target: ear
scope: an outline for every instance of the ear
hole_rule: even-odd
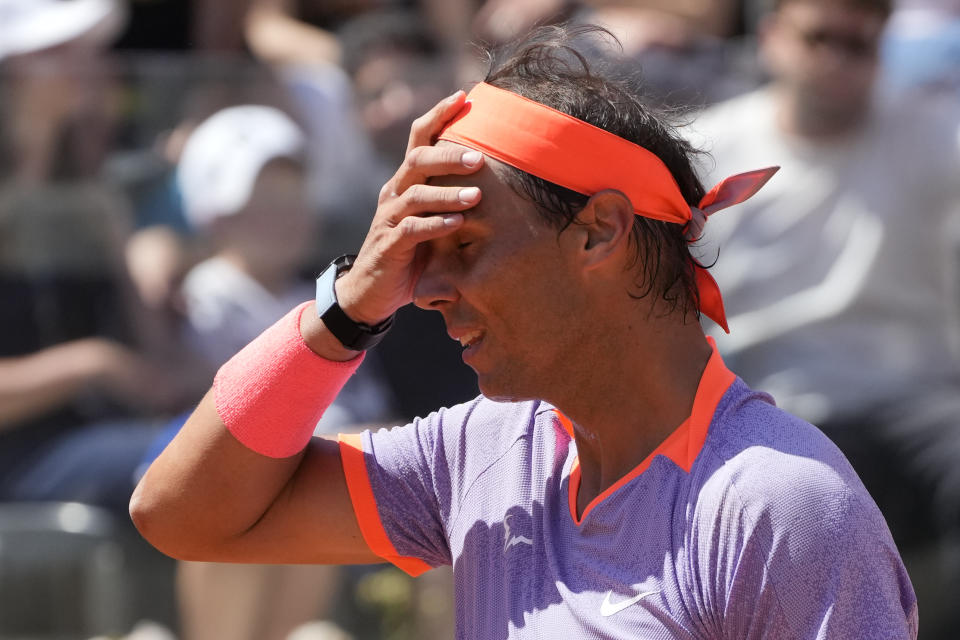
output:
[[[582,262],[585,268],[592,269],[602,266],[621,255],[627,247],[635,216],[631,202],[622,192],[615,190],[604,190],[592,196],[577,217],[576,221],[568,228],[575,231]]]

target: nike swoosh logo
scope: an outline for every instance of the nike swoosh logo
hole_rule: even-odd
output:
[[[615,603],[611,603],[610,598],[613,591],[608,591],[600,609],[601,616],[608,617],[620,612],[638,602],[648,596],[660,593],[660,591],[651,591],[643,592],[629,599]]]
[[[529,538],[522,536],[514,536],[507,541],[505,545],[505,550],[506,550],[513,546],[518,544],[522,544],[533,545],[533,541]]]
[[[504,519],[505,538],[504,553],[513,546],[517,544],[525,544],[533,546],[533,540],[525,536],[512,535],[511,531],[510,520],[512,516],[508,515]]]

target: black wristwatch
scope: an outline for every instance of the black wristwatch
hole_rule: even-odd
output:
[[[327,328],[346,348],[357,351],[361,351],[371,348],[381,341],[393,323],[394,315],[382,322],[372,326],[354,321],[342,310],[336,297],[335,284],[336,280],[350,269],[356,259],[356,255],[344,255],[335,259],[316,280],[316,302],[317,312]]]

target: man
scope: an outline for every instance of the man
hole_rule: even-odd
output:
[[[760,50],[774,78],[770,86],[706,111],[693,124],[696,145],[711,151],[718,172],[731,172],[775,160],[783,172],[761,195],[711,226],[706,256],[721,250],[716,274],[726,296],[734,332],[718,339],[718,345],[748,382],[772,393],[782,407],[817,424],[839,444],[878,501],[900,545],[925,539],[936,532],[960,553],[960,475],[956,461],[960,446],[956,295],[957,223],[960,219],[960,114],[954,106],[884,94],[875,87],[879,42],[890,7],[888,0],[844,1],[782,0],[763,25]],[[951,569],[955,584],[960,576],[960,565],[955,554]]]
[[[619,83],[594,75],[575,54],[577,30],[543,29],[504,56],[468,98],[457,92],[414,123],[404,164],[384,187],[371,229],[356,261],[340,260],[318,280],[318,303],[302,305],[227,363],[193,417],[145,476],[131,504],[132,516],[143,534],[163,551],[181,557],[264,562],[371,562],[386,558],[414,575],[442,563],[454,566],[459,638],[914,638],[917,624],[915,595],[882,518],[841,454],[816,429],[775,409],[725,368],[696,321],[698,309],[725,324],[719,290],[686,249],[711,211],[750,196],[772,173],[768,170],[738,176],[705,195],[688,158],[689,148]],[[306,428],[360,362],[359,350],[380,338],[397,308],[411,301],[442,313],[451,337],[460,341],[484,396],[389,431],[312,443]]]

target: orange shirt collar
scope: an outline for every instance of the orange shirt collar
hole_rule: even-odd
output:
[[[591,510],[615,492],[646,471],[656,456],[664,456],[688,473],[703,447],[718,404],[736,377],[724,364],[713,339],[708,337],[712,352],[700,380],[690,416],[638,465],[622,478],[591,501],[579,518],[576,506],[580,482],[580,470],[578,458],[574,460],[569,477],[569,503],[571,515],[578,526]],[[574,438],[573,423],[558,410],[555,410],[558,420],[570,437]]]

